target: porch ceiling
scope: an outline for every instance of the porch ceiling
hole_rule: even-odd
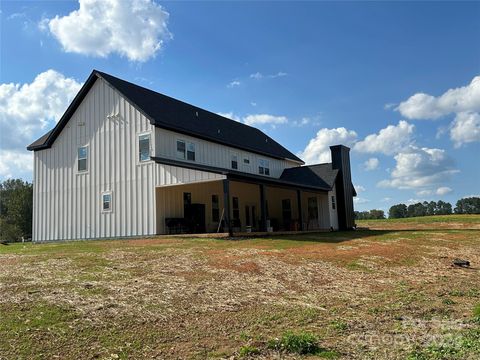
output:
[[[292,181],[273,178],[252,174],[250,174],[238,171],[189,162],[180,161],[161,157],[151,157],[155,162],[161,164],[181,167],[196,170],[205,171],[225,175],[228,179],[241,181],[245,182],[275,186],[296,189],[306,190],[316,192],[321,192],[330,191],[331,187],[326,184],[323,186],[314,186]]]

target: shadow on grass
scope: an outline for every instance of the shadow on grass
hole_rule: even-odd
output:
[[[353,231],[341,231],[327,232],[309,233],[286,235],[277,235],[273,234],[262,237],[256,237],[260,239],[276,241],[276,240],[293,241],[321,242],[324,243],[338,243],[363,238],[384,236],[398,231],[388,230],[357,230]]]
[[[430,233],[443,233],[447,232],[452,233],[459,233],[467,231],[471,231],[480,233],[480,230],[443,229],[384,229],[380,230],[372,229],[358,229],[360,230],[327,232],[309,233],[286,235],[279,235],[271,234],[261,237],[255,237],[259,239],[277,241],[275,240],[294,241],[316,242],[323,243],[339,243],[359,239],[363,239],[372,237],[379,238],[379,240],[387,240],[402,237],[413,239],[426,236]]]

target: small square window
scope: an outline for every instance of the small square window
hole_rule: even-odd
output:
[[[250,164],[250,162],[249,158],[244,158],[243,160],[244,164]]]
[[[150,134],[144,134],[139,136],[139,161],[141,162],[150,160]]]
[[[77,171],[79,172],[83,172],[87,171],[88,167],[88,149],[85,145],[85,147],[79,147],[78,150],[78,154]]]
[[[111,193],[104,193],[102,196],[102,210],[103,212],[107,212],[112,210],[112,198]]]

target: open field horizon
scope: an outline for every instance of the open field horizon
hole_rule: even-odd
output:
[[[194,239],[160,237],[151,239],[78,241],[40,244],[20,243],[0,246],[0,359],[117,359],[159,358],[164,359],[310,358],[369,359],[472,359],[480,357],[480,215],[464,216],[441,217],[357,222],[362,229],[357,231],[310,234],[236,240]],[[274,343],[289,333],[313,335],[318,346],[314,355],[300,355]],[[470,268],[452,267],[454,258],[470,260]]]

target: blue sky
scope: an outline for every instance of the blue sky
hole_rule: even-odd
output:
[[[0,178],[19,177],[31,180],[31,154],[23,150],[26,145],[50,129],[93,69],[98,69],[260,128],[310,163],[328,161],[328,145],[343,143],[351,147],[353,181],[359,193],[355,206],[359,210],[378,208],[387,210],[394,203],[443,199],[453,203],[460,197],[480,194],[480,77],[480,2],[427,2],[415,3],[393,2],[284,3],[260,2],[155,2],[140,0],[132,4],[128,2],[90,0],[86,1],[1,2],[0,89]]]

